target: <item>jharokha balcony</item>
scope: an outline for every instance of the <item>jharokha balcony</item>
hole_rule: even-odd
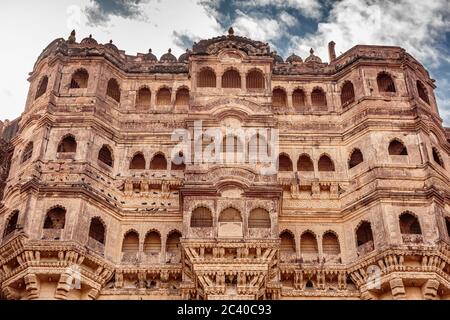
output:
[[[357,250],[358,256],[362,256],[367,254],[373,251],[374,249],[374,242],[371,240],[357,247]]]
[[[421,234],[402,234],[402,239],[404,244],[422,244],[423,242],[423,235]]]

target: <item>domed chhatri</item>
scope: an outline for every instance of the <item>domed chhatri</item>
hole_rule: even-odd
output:
[[[115,51],[119,51],[119,49],[114,45],[112,40],[110,40],[109,43],[105,44],[105,47],[109,48]]]
[[[303,62],[302,58],[294,53],[292,54],[287,58],[286,62],[292,64],[294,64],[303,63]]]
[[[160,61],[160,62],[164,62],[175,63],[177,62],[177,58],[171,53],[173,51],[169,48],[167,53],[161,56]]]
[[[74,30],[72,30],[68,39],[68,43],[72,44],[76,42],[76,31]]]
[[[278,55],[277,51],[274,51],[273,54],[275,62],[276,63],[284,63],[284,62],[283,58],[279,55]]]
[[[89,37],[84,38],[81,42],[80,44],[86,46],[94,46],[98,45],[98,43],[92,36],[92,34],[90,34]]]
[[[191,51],[188,49],[186,49],[186,52],[179,56],[181,57],[178,58],[178,62],[181,63],[187,63],[190,55],[191,55]]]
[[[156,56],[152,53],[152,49],[150,48],[148,52],[144,57],[144,59],[148,61],[152,61],[157,62],[158,60]]]
[[[314,51],[311,47],[310,52],[310,56],[309,56],[305,59],[305,63],[312,63],[310,62],[317,63],[322,63],[322,61],[319,57],[314,55]]]

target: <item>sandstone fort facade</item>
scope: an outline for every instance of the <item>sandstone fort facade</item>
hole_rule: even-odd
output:
[[[100,44],[90,36],[78,42],[74,31],[68,39],[55,39],[39,56],[29,78],[30,87],[24,112],[19,119],[1,124],[0,181],[0,286],[2,299],[425,299],[450,299],[450,131],[443,127],[433,91],[436,85],[422,65],[401,47],[359,45],[336,57],[333,41],[328,46],[330,63],[325,63],[311,51],[304,59],[294,54],[284,61],[265,43],[238,36],[231,29],[227,35],[200,41],[178,59],[170,51],[158,59],[151,52],[130,56],[111,43]],[[191,144],[200,143],[200,153],[211,138],[205,134],[194,142],[195,124],[201,121],[203,129],[270,129],[278,133],[276,149],[264,136],[233,135],[234,149],[217,152],[248,157],[248,149],[269,146],[278,164],[278,172],[263,175],[260,162],[238,161],[208,163],[191,161],[195,153],[177,149],[172,134],[177,128],[192,133]],[[181,163],[174,161],[175,157],[187,160]]]

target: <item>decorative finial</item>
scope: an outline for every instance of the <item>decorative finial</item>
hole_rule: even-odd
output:
[[[228,30],[228,32],[229,36],[230,36],[234,35],[234,31],[233,27],[230,27]]]
[[[168,53],[172,53],[170,52],[172,51],[170,47],[168,50]]]
[[[150,53],[152,53],[152,49],[151,48],[147,51]]]
[[[314,51],[312,47],[310,50],[310,54],[313,55],[314,53]]]
[[[75,30],[71,30],[73,31],[71,32],[69,37],[68,40],[69,43],[75,43],[76,39],[76,34]]]
[[[113,40],[110,40],[109,43],[112,44],[113,42]]]

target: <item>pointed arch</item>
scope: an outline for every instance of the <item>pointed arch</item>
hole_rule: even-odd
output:
[[[66,215],[66,210],[64,207],[60,206],[56,206],[47,211],[44,221],[43,229],[64,229],[65,225]]]
[[[399,215],[399,222],[401,234],[422,234],[421,227],[418,219],[416,215],[411,212],[407,211],[404,212]]]
[[[347,80],[348,81],[345,81],[341,89],[341,103],[342,107],[343,107],[347,106],[355,101],[355,95],[353,83],[351,81]]]
[[[80,68],[73,73],[71,78],[70,87],[71,89],[86,88],[88,87],[89,74],[87,70],[83,68]]]
[[[57,150],[58,153],[75,153],[77,149],[77,143],[75,138],[76,137],[71,134],[66,134],[61,140],[58,145]]]
[[[301,111],[305,111],[306,103],[306,95],[304,90],[300,88],[298,88],[293,91],[292,100],[293,106],[295,110],[301,112]]]
[[[197,86],[203,88],[215,88],[216,86],[216,74],[213,69],[212,69],[208,67],[203,67],[198,74],[197,82]]]
[[[286,92],[284,88],[277,87],[276,89],[275,87],[272,93],[272,103],[273,107],[278,108],[283,108],[287,106],[287,96]]]
[[[444,164],[440,153],[436,147],[432,147],[432,152],[433,160],[440,166],[444,168]]]
[[[111,146],[104,144],[99,151],[98,156],[98,160],[102,163],[110,167],[113,167],[114,163]]]
[[[246,78],[246,85],[247,89],[264,89],[265,87],[265,80],[263,72],[259,69],[252,69],[247,73]]]
[[[46,93],[48,85],[48,76],[43,76],[39,82],[35,96],[35,100],[37,99]]]
[[[136,101],[136,109],[141,110],[146,110],[150,109],[151,105],[151,93],[150,89],[146,86],[142,86],[138,91]]]
[[[89,238],[93,239],[102,244],[105,244],[106,236],[106,228],[105,224],[101,218],[99,217],[93,217],[91,220],[89,228],[89,235],[88,233]]]
[[[133,230],[129,230],[124,236],[122,244],[122,253],[135,253],[139,252],[139,234],[137,231]]]
[[[329,156],[325,154],[324,154],[319,158],[318,165],[318,171],[325,172],[331,172],[335,171],[335,167],[333,162]]]
[[[134,170],[145,170],[146,166],[146,161],[144,156],[141,152],[137,152],[133,157],[131,161],[130,162],[129,169]]]
[[[430,104],[429,96],[424,84],[419,80],[416,81],[416,86],[418,94],[421,99],[428,104]]]
[[[377,76],[377,83],[378,89],[380,93],[395,93],[396,91],[395,85],[392,76],[386,72],[380,72]]]
[[[23,163],[27,161],[32,158],[33,152],[33,143],[31,140],[26,146],[24,149],[24,151],[22,153],[21,163]]]
[[[363,156],[363,155],[360,149],[356,148],[351,152],[348,162],[349,169],[351,169],[358,165],[364,161]]]
[[[146,235],[144,240],[144,244],[143,247],[144,253],[151,255],[155,254],[159,254],[161,251],[161,244],[162,242],[160,233],[156,230],[150,230]]]
[[[303,254],[318,254],[318,246],[316,237],[314,233],[308,230],[301,235],[300,242],[300,252]]]
[[[151,160],[150,165],[150,170],[167,170],[167,161],[165,155],[162,153],[156,153]]]
[[[106,94],[117,102],[120,102],[121,96],[121,90],[119,84],[115,78],[111,78],[108,82],[107,86],[107,90]]]
[[[241,78],[240,73],[236,70],[231,68],[225,71],[222,76],[222,88],[241,88]]]
[[[286,172],[284,171],[290,172],[288,171],[292,172],[293,170],[293,165],[289,155],[285,154],[286,153],[281,153],[278,158],[278,171],[281,171]]]
[[[193,210],[191,216],[190,226],[193,227],[212,227],[213,225],[213,219],[211,211],[208,207],[200,206]]]
[[[388,149],[389,155],[408,155],[408,152],[406,147],[399,139],[395,138],[389,144]]]
[[[189,89],[186,87],[179,87],[176,93],[175,104],[177,106],[188,106],[189,104],[190,96]]]
[[[281,251],[285,253],[295,253],[296,251],[295,238],[293,234],[290,230],[285,230],[280,233],[280,241],[281,239],[280,246],[280,251]]]
[[[356,230],[356,232],[357,246],[361,246],[372,241],[373,243],[373,234],[372,232],[371,223],[367,221],[361,221]]]
[[[171,96],[172,96],[171,89],[167,87],[162,87],[158,90],[156,98],[156,105],[159,106],[166,106],[171,105],[172,101],[170,100],[172,99]]]
[[[218,222],[242,222],[242,217],[240,211],[232,207],[229,207],[221,211]]]
[[[314,171],[314,166],[313,162],[308,154],[301,154],[297,162],[297,171],[306,172],[310,172]]]
[[[319,87],[315,87],[311,93],[311,102],[313,107],[315,107],[322,108],[327,106],[327,103],[325,91],[321,88]]]
[[[339,255],[341,251],[338,237],[335,232],[331,231],[326,231],[328,232],[325,232],[322,238],[322,244],[323,252],[324,254],[333,255]]]
[[[6,220],[5,223],[5,228],[3,234],[3,238],[5,238],[9,235],[13,233],[18,227],[19,212],[18,210],[14,210]]]
[[[261,208],[256,208],[252,210],[251,210],[249,214],[248,223],[248,228],[271,228],[271,220],[269,212],[265,209]]]
[[[169,253],[177,253],[181,252],[181,247],[180,240],[182,236],[181,232],[177,230],[173,230],[168,234],[166,242],[166,252]]]

